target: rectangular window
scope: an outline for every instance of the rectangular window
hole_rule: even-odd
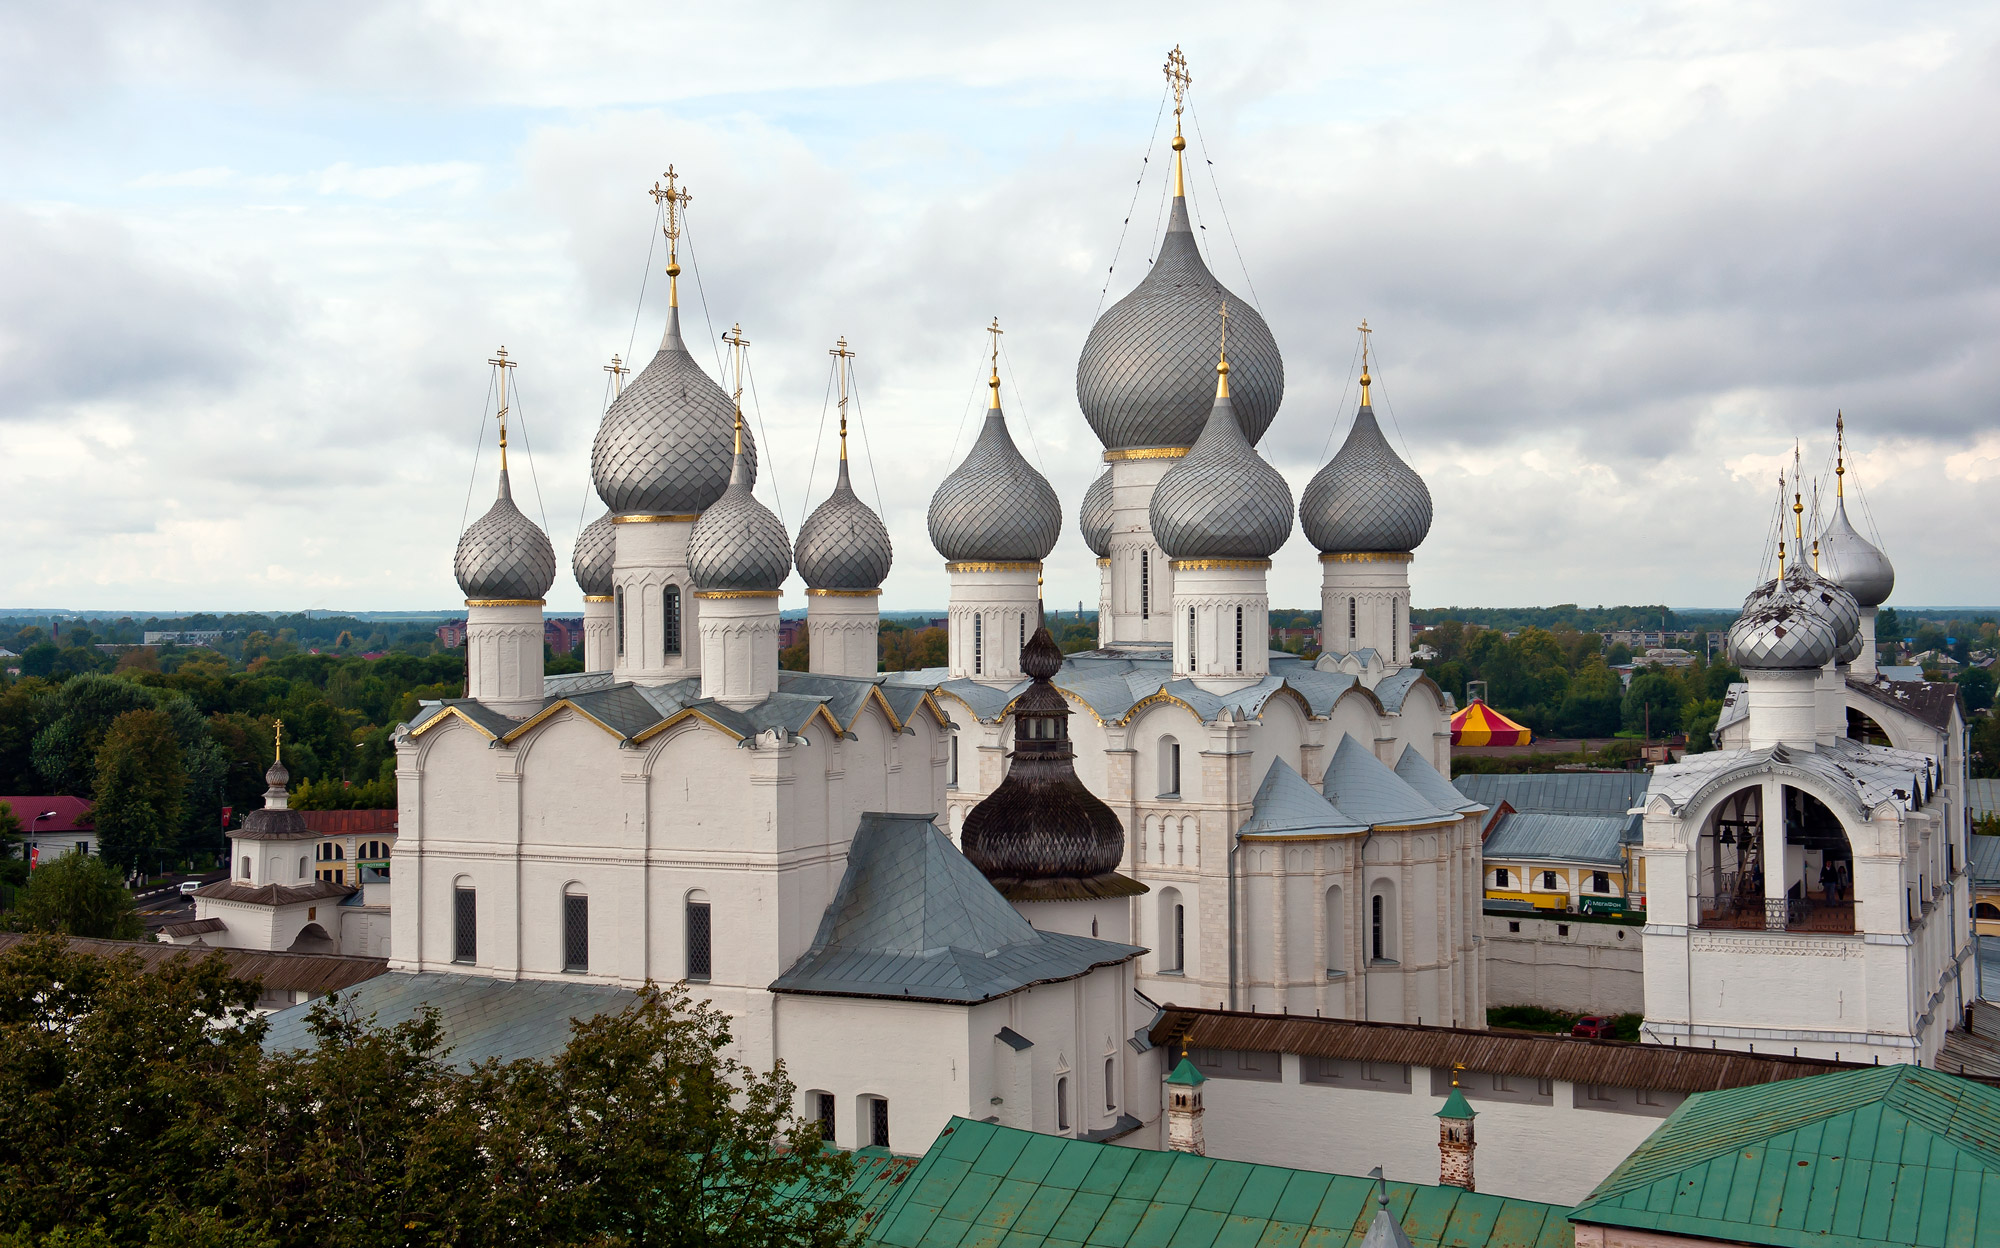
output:
[[[1140,612],[1142,620],[1150,619],[1150,552],[1142,549],[1140,563]]]
[[[1019,635],[1018,642],[1019,646],[1024,649],[1027,640],[1025,632],[1025,613],[1018,617],[1017,623]]]
[[[1188,611],[1187,632],[1187,667],[1190,672],[1197,670],[1196,620],[1195,608],[1190,607]]]
[[[476,908],[476,892],[473,888],[460,887],[455,889],[454,906],[454,950],[453,961],[461,963],[472,963],[476,961],[477,951]]]
[[[615,645],[617,657],[624,657],[626,650],[626,629],[624,591],[622,586],[614,587]]]
[[[251,859],[245,856],[241,861],[241,869],[240,874],[242,879],[249,880],[251,877]]]
[[[1107,1056],[1104,1061],[1104,1094],[1105,1110],[1110,1113],[1117,1109],[1117,1084],[1115,1076],[1115,1059]]]
[[[1300,1058],[1301,1081],[1306,1083],[1327,1084],[1380,1092],[1408,1093],[1412,1091],[1409,1066],[1404,1064],[1306,1056]]]
[[[1356,598],[1350,597],[1349,601],[1348,636],[1351,644],[1356,638],[1358,625],[1358,606]]]
[[[1385,960],[1385,898],[1380,894],[1375,894],[1371,899],[1371,958],[1375,961]]]
[[[1555,890],[1559,887],[1556,873],[1552,871],[1546,871],[1542,873],[1542,887],[1546,890]]]
[[[1235,610],[1235,670],[1240,673],[1243,669],[1243,662],[1244,640],[1243,631],[1244,623],[1242,606],[1238,606]]]
[[[1170,746],[1170,785],[1167,792],[1178,795],[1181,791],[1181,746],[1177,743]]]
[[[888,1104],[886,1098],[876,1098],[871,1101],[871,1121],[870,1142],[872,1146],[885,1148],[889,1147],[889,1121]]]
[[[1609,893],[1611,889],[1608,872],[1604,871],[1594,871],[1593,876],[1593,891],[1602,894]]]
[[[1505,868],[1497,868],[1495,872],[1495,888],[1506,889],[1509,885],[1509,871]]]
[[[1185,905],[1176,904],[1173,913],[1173,965],[1175,970],[1185,970]]]
[[[959,784],[959,739],[955,734],[949,737],[948,786],[955,787]]]
[[[983,616],[976,613],[973,617],[973,675],[979,675],[983,673]]]
[[[687,904],[686,918],[687,936],[687,979],[705,982],[711,978],[711,908],[708,902],[691,902]]]
[[[670,584],[663,590],[663,631],[664,653],[668,656],[679,656],[682,652],[682,604],[680,587]]]
[[[821,1138],[829,1144],[835,1142],[836,1120],[836,1099],[832,1093],[817,1093],[817,1121],[820,1128]]]
[[[1058,1077],[1056,1084],[1056,1102],[1057,1130],[1065,1132],[1069,1130],[1068,1083],[1067,1077]]]
[[[1281,1054],[1275,1051],[1259,1051],[1204,1048],[1188,1048],[1190,1059],[1201,1073],[1210,1078],[1276,1082],[1281,1079],[1282,1065]]]
[[[565,895],[563,899],[564,923],[564,967],[566,971],[587,972],[589,968],[588,896]]]

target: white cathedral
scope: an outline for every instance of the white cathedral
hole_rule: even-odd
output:
[[[1450,700],[1411,662],[1409,566],[1433,519],[1430,492],[1376,425],[1364,351],[1360,404],[1344,446],[1298,495],[1256,449],[1282,406],[1284,364],[1265,320],[1211,276],[1191,231],[1176,133],[1171,221],[1149,272],[1096,322],[1081,350],[1076,391],[1107,465],[1082,501],[1078,524],[1101,569],[1097,649],[1064,657],[1040,625],[1039,576],[1064,527],[1061,502],[1012,442],[994,374],[982,432],[930,499],[929,535],[951,578],[948,668],[879,673],[876,606],[893,559],[885,524],[851,489],[844,436],[836,486],[793,537],[753,495],[759,456],[734,399],[688,353],[678,319],[677,190],[665,191],[671,304],[660,349],[604,413],[592,450],[592,480],[608,511],[579,535],[571,566],[585,597],[585,673],[544,677],[541,615],[558,566],[550,540],[511,501],[502,367],[498,497],[460,539],[454,567],[467,604],[467,696],[428,704],[397,734],[399,825],[387,913],[392,970],[419,995],[496,984],[557,999],[679,980],[729,1013],[740,1056],[762,1067],[779,1058],[837,1144],[921,1151],[953,1114],[1048,1132],[1164,1148],[1161,1053],[1148,1039],[1164,1005],[1483,1028],[1481,835],[1489,812],[1450,784]],[[1723,720],[1720,751],[1658,769],[1646,800],[1643,843],[1652,907],[1644,938],[1648,1040],[1926,1061],[1968,996],[1963,723],[1914,685],[1873,672],[1873,616],[1894,576],[1841,510],[1822,536],[1828,576],[1795,565],[1753,593],[1730,644],[1748,679]],[[383,912],[306,888],[277,778],[272,817],[247,819],[231,851],[238,878],[197,895],[208,943],[242,945],[255,924],[225,907],[269,906],[279,948],[324,909]],[[1296,522],[1321,554],[1323,651],[1313,662],[1269,649],[1267,574]],[[779,669],[779,593],[794,567],[807,585],[809,672]]]

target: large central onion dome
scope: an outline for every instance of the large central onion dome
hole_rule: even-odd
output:
[[[1146,887],[1116,872],[1126,840],[1118,816],[1080,781],[1074,770],[1074,747],[1067,730],[1069,705],[1051,682],[1064,660],[1046,625],[1041,625],[1022,650],[1021,667],[1033,682],[1013,704],[1014,744],[1008,771],[998,787],[966,816],[961,835],[962,851],[1010,901],[1137,895]]]
[[[614,591],[614,526],[608,512],[584,528],[579,535],[573,551],[572,569],[576,582],[584,595],[592,597],[610,597]]]
[[[892,564],[892,546],[884,521],[852,491],[844,445],[835,486],[827,500],[814,510],[802,525],[795,549],[796,566],[810,589],[855,590],[880,589]]]
[[[1173,559],[1266,559],[1286,542],[1292,528],[1292,498],[1283,476],[1255,451],[1235,416],[1231,392],[1232,364],[1226,360],[1214,367],[1218,379],[1210,415],[1191,451],[1160,478],[1150,502],[1150,526],[1162,549]]]
[[[753,496],[747,438],[737,420],[738,447],[726,490],[701,515],[689,531],[687,560],[690,575],[697,591],[776,591],[781,587],[791,568],[791,546],[782,522]]]
[[[604,415],[592,447],[592,479],[601,498],[614,513],[695,515],[714,503],[729,485],[732,472],[734,406],[728,395],[698,366],[681,338],[678,307],[673,307],[660,349],[652,361],[628,384]],[[750,484],[756,483],[756,445],[745,432],[743,443]]]
[[[1077,368],[1077,399],[1094,432],[1108,450],[1190,446],[1201,432],[1213,396],[1212,353],[1216,310],[1226,301],[1232,312],[1232,358],[1235,369],[1236,415],[1247,438],[1254,445],[1270,426],[1283,398],[1284,374],[1281,356],[1264,318],[1213,278],[1201,256],[1192,231],[1185,199],[1176,195],[1167,232],[1152,268],[1133,290],[1099,317],[1087,338]]]
[[[1731,661],[1744,670],[1800,670],[1821,668],[1831,661],[1843,643],[1817,588],[1795,572],[1761,585],[1746,598],[1743,613],[1728,632],[1727,647]]]
[[[503,439],[502,459],[496,500],[488,512],[463,532],[453,560],[456,578],[467,600],[543,601],[555,578],[557,564],[548,536],[522,513],[512,500]]]
[[[1852,594],[1858,606],[1866,608],[1879,607],[1890,595],[1894,587],[1895,577],[1893,566],[1883,552],[1859,533],[1851,523],[1845,510],[1844,495],[1837,498],[1833,516],[1820,538],[1821,559],[1828,576]]]
[[[1313,477],[1300,498],[1299,521],[1304,533],[1321,552],[1410,552],[1423,541],[1433,520],[1433,500],[1423,479],[1393,451],[1380,429],[1368,397],[1369,380],[1364,363],[1362,400],[1350,433],[1339,452]]]
[[[928,530],[935,549],[949,562],[1039,562],[1049,554],[1061,534],[1061,504],[1051,485],[1023,458],[1010,436],[1000,404],[997,370],[989,380],[991,399],[984,426],[964,461],[943,480],[932,498],[928,514]]]
[[[1088,488],[1079,509],[1079,526],[1086,544],[1098,558],[1108,558],[1114,522],[1112,473],[1108,468]]]

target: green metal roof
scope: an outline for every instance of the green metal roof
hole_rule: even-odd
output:
[[[1892,1244],[1938,1246],[2000,1245],[2000,1091],[1919,1067],[1898,1064],[1694,1095],[1678,1109],[1574,1211],[1574,1221],[1759,1245],[1825,1248]]]
[[[1207,1081],[1207,1077],[1198,1070],[1184,1052],[1179,1063],[1166,1078],[1166,1082],[1170,1084],[1196,1086]]]
[[[886,1248],[1140,1248],[1348,1248],[1361,1244],[1376,1211],[1373,1180],[1087,1142],[954,1118],[870,1227],[868,1243]],[[1391,1211],[1418,1248],[1570,1248],[1575,1241],[1564,1210],[1556,1206],[1440,1187],[1390,1183]]]
[[[1441,1118],[1458,1119],[1471,1119],[1477,1116],[1455,1081],[1443,1107],[1434,1116]]]

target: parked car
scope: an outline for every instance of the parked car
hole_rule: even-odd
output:
[[[1613,1020],[1605,1016],[1584,1016],[1575,1023],[1570,1034],[1575,1037],[1584,1038],[1609,1038]]]
[[[200,880],[182,881],[178,886],[178,890],[181,895],[190,895],[194,893],[203,886]]]

